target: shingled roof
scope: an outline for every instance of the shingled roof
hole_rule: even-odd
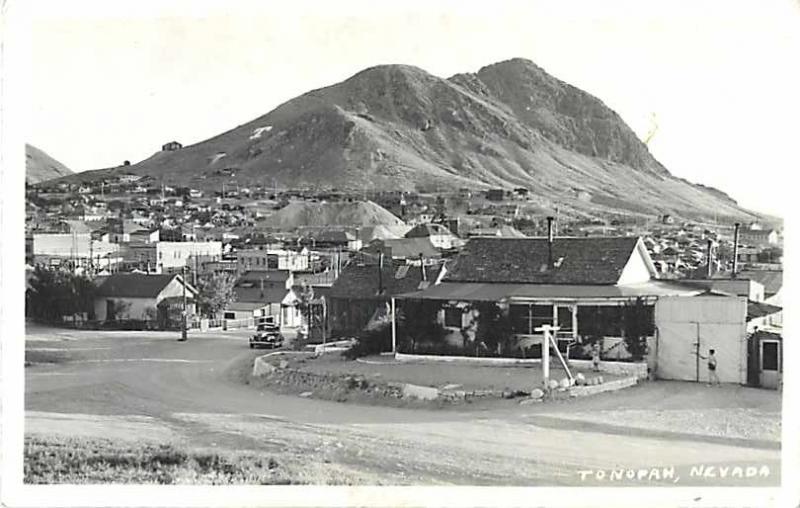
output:
[[[97,296],[108,297],[149,298],[156,298],[173,279],[180,276],[176,274],[150,274],[128,273],[117,273],[106,277],[100,284],[97,291]],[[191,296],[195,291],[191,286],[187,284],[187,295]]]
[[[517,283],[542,284],[612,285],[617,283],[625,266],[636,248],[638,237],[602,237],[556,238],[553,243],[552,256],[555,266],[548,267],[548,242],[546,238],[501,238],[477,237],[469,240],[463,251],[456,258],[442,281],[449,282]]]
[[[783,270],[742,270],[737,273],[737,277],[748,279],[761,283],[764,287],[765,295],[768,297],[776,294],[781,290],[783,281]]]
[[[351,262],[341,273],[330,289],[329,296],[335,298],[369,299],[378,297],[379,282],[378,277],[378,266],[376,262],[365,264]],[[394,260],[391,263],[386,259],[382,272],[382,280],[384,292],[381,296],[385,297],[419,290],[424,288],[436,281],[442,268],[442,264],[425,266],[427,282],[423,283],[421,270],[419,266],[408,265],[401,261]]]

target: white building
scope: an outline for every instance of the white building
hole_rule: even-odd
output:
[[[179,270],[185,266],[191,266],[195,263],[220,260],[222,256],[222,242],[216,241],[208,242],[160,242],[156,243],[156,255],[157,269],[159,273],[170,272]]]

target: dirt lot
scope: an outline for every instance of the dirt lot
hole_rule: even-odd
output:
[[[169,445],[187,455],[212,450],[226,456],[257,455],[265,464],[272,457],[294,482],[319,484],[468,485],[609,485],[580,477],[581,470],[670,466],[679,467],[680,485],[741,485],[741,480],[690,476],[687,468],[697,464],[730,465],[768,465],[772,475],[752,480],[760,485],[775,485],[780,479],[779,443],[774,441],[781,411],[781,393],[736,386],[711,388],[693,383],[649,382],[617,392],[524,407],[513,400],[497,400],[490,406],[465,405],[445,411],[346,404],[286,395],[243,383],[255,357],[264,353],[249,351],[246,334],[191,334],[188,343],[175,342],[175,334],[109,332],[69,333],[41,331],[26,344],[29,349],[51,348],[61,361],[28,366],[25,379],[26,435],[57,451],[62,439],[111,440],[123,450],[146,441],[156,446]],[[48,481],[65,482],[73,478],[66,473],[48,477]],[[710,422],[730,422],[711,429],[721,435],[708,436]],[[174,481],[191,482],[176,472]],[[768,443],[753,437],[761,435],[772,438]],[[195,468],[190,458],[183,465]],[[626,484],[645,485],[635,480]]]

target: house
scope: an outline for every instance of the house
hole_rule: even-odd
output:
[[[143,228],[139,228],[129,234],[129,241],[133,243],[143,243],[147,244],[159,242],[160,238],[160,230],[157,228],[149,229]]]
[[[157,322],[162,329],[179,322],[183,308],[184,288],[187,302],[186,309],[187,315],[194,315],[197,290],[189,284],[184,282],[180,274],[170,275],[127,273],[118,273],[98,279],[98,286],[94,302],[94,313],[96,319],[103,322],[108,321],[129,320]]]
[[[312,257],[317,257],[312,255],[308,249],[304,248],[299,251],[294,251],[282,249],[258,249],[245,249],[237,251],[237,264],[240,271],[253,270],[278,270],[301,271],[308,271],[312,263]]]
[[[298,294],[293,288],[294,279],[290,271],[270,271],[246,272],[237,281],[234,287],[236,297],[235,301],[229,304],[223,312],[224,319],[229,320],[259,321],[267,320],[286,328],[295,328],[301,325],[302,319],[301,312],[298,305],[300,300]]]
[[[428,224],[420,224],[414,227],[405,234],[405,238],[428,238],[433,246],[438,249],[449,250],[461,245],[461,240],[457,237],[445,227],[439,224],[426,223]]]
[[[141,176],[132,174],[123,174],[118,177],[118,181],[121,183],[126,184],[131,184],[136,182],[142,178]]]
[[[740,242],[745,244],[760,245],[768,244],[773,245],[778,244],[779,240],[779,236],[777,231],[773,229],[758,229],[756,230],[742,230],[740,233]]]
[[[353,251],[357,251],[361,249],[363,245],[362,241],[352,232],[344,230],[334,230],[327,229],[314,232],[309,235],[312,246],[316,248],[340,248]]]
[[[405,293],[426,288],[439,283],[446,270],[443,263],[423,266],[412,266],[402,261],[384,259],[384,263],[381,267],[379,259],[361,260],[353,259],[347,264],[331,287],[327,295],[328,301],[329,327],[334,334],[352,334],[360,332],[371,322],[387,318],[392,297]]]
[[[441,257],[441,253],[433,244],[429,237],[420,237],[416,238],[409,238],[378,240],[373,241],[363,249],[364,252],[377,254],[383,252],[387,259],[393,259],[417,261],[421,257],[424,259],[433,259]]]
[[[763,288],[763,303],[779,308],[783,306],[782,290],[783,274],[783,270],[745,270],[738,273],[737,278],[746,279],[759,283]],[[783,323],[782,318],[782,311],[776,311],[760,315],[761,319],[753,326],[759,326],[759,329],[781,327]]]
[[[161,151],[173,151],[180,150],[183,146],[182,144],[176,141],[172,141],[162,145]]]

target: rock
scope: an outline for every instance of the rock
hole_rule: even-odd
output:
[[[558,381],[551,379],[550,378],[547,388],[550,390],[554,390],[558,389],[559,385]]]
[[[255,377],[259,377],[268,375],[274,372],[275,366],[269,363],[261,358],[255,358],[253,370],[252,375]]]
[[[539,399],[543,398],[545,392],[541,389],[537,388],[531,391],[530,397],[533,399]]]
[[[439,397],[439,391],[437,388],[408,384],[404,384],[402,387],[402,397],[414,397],[423,400],[433,400]]]
[[[586,380],[585,376],[581,373],[577,373],[575,377],[575,381],[577,385],[584,385],[586,384]]]
[[[289,363],[287,360],[281,360],[278,365],[278,368],[282,369],[286,369],[288,367]]]
[[[307,398],[312,396],[313,392],[309,391],[307,391],[299,394],[299,397]]]
[[[598,380],[598,384],[603,384],[604,382],[604,380],[602,376],[598,376],[597,378]]]
[[[508,389],[504,389],[501,394],[501,397],[504,399],[510,399],[514,397],[514,393],[512,390]]]
[[[570,384],[570,379],[566,377],[562,378],[559,382],[559,388],[561,389],[565,389],[569,388]]]

